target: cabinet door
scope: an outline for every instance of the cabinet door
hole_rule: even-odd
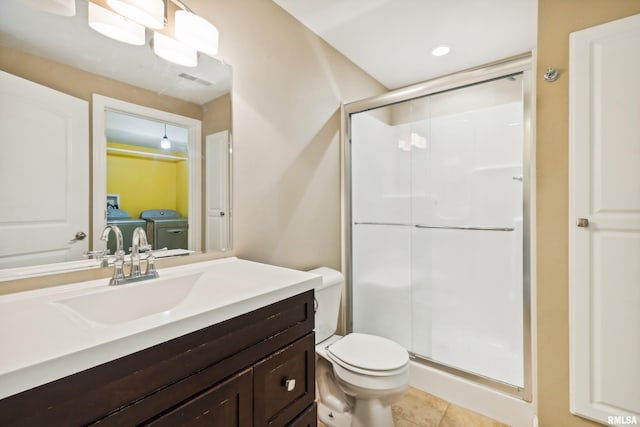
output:
[[[252,404],[252,369],[247,369],[228,380],[204,392],[148,424],[155,427],[198,426],[233,427],[251,427],[253,423]]]
[[[315,346],[313,333],[311,333],[260,362],[254,367],[254,421],[256,427],[268,426],[273,427],[279,427],[287,425],[308,407],[313,404],[315,396]]]

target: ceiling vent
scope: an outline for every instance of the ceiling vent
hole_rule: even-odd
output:
[[[211,86],[214,84],[208,81],[186,73],[180,73],[178,76],[185,79],[198,83],[204,86]]]

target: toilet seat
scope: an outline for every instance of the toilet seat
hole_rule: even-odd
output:
[[[351,333],[326,347],[326,354],[331,360],[345,369],[354,373],[372,376],[386,377],[403,374],[407,370],[409,361],[408,352],[400,345],[386,338],[367,334]]]

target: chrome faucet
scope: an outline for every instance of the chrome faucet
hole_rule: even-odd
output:
[[[129,275],[124,275],[124,267],[125,261],[124,257],[125,253],[123,249],[123,238],[122,233],[118,226],[110,224],[106,226],[100,239],[108,243],[108,237],[112,229],[116,237],[116,247],[114,267],[114,274],[109,283],[110,286],[119,285],[130,282],[155,278],[159,276],[155,268],[155,258],[151,252],[151,245],[148,244],[146,233],[142,227],[137,227],[133,232],[132,237],[131,262]],[[140,251],[147,251],[147,268],[143,274],[140,267]]]
[[[148,278],[158,278],[158,273],[155,268],[155,259],[151,251],[151,245],[148,244],[146,233],[142,227],[138,227],[133,231],[132,238],[131,269],[129,278],[131,280],[135,279],[140,280]],[[139,251],[141,250],[147,252],[147,269],[143,275],[140,268],[140,258]]]
[[[110,232],[113,230],[116,237],[116,246],[114,266],[114,275],[110,280],[109,285],[118,285],[124,283],[126,280],[123,269],[124,265],[124,261],[123,238],[122,233],[118,226],[111,224],[105,227],[102,234],[101,239],[107,243]]]

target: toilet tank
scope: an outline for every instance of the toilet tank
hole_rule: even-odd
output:
[[[320,267],[308,272],[322,276],[322,283],[315,288],[316,307],[315,308],[315,340],[316,344],[321,342],[334,335],[336,331],[339,313],[341,297],[344,284],[344,276],[338,271],[325,267]]]

